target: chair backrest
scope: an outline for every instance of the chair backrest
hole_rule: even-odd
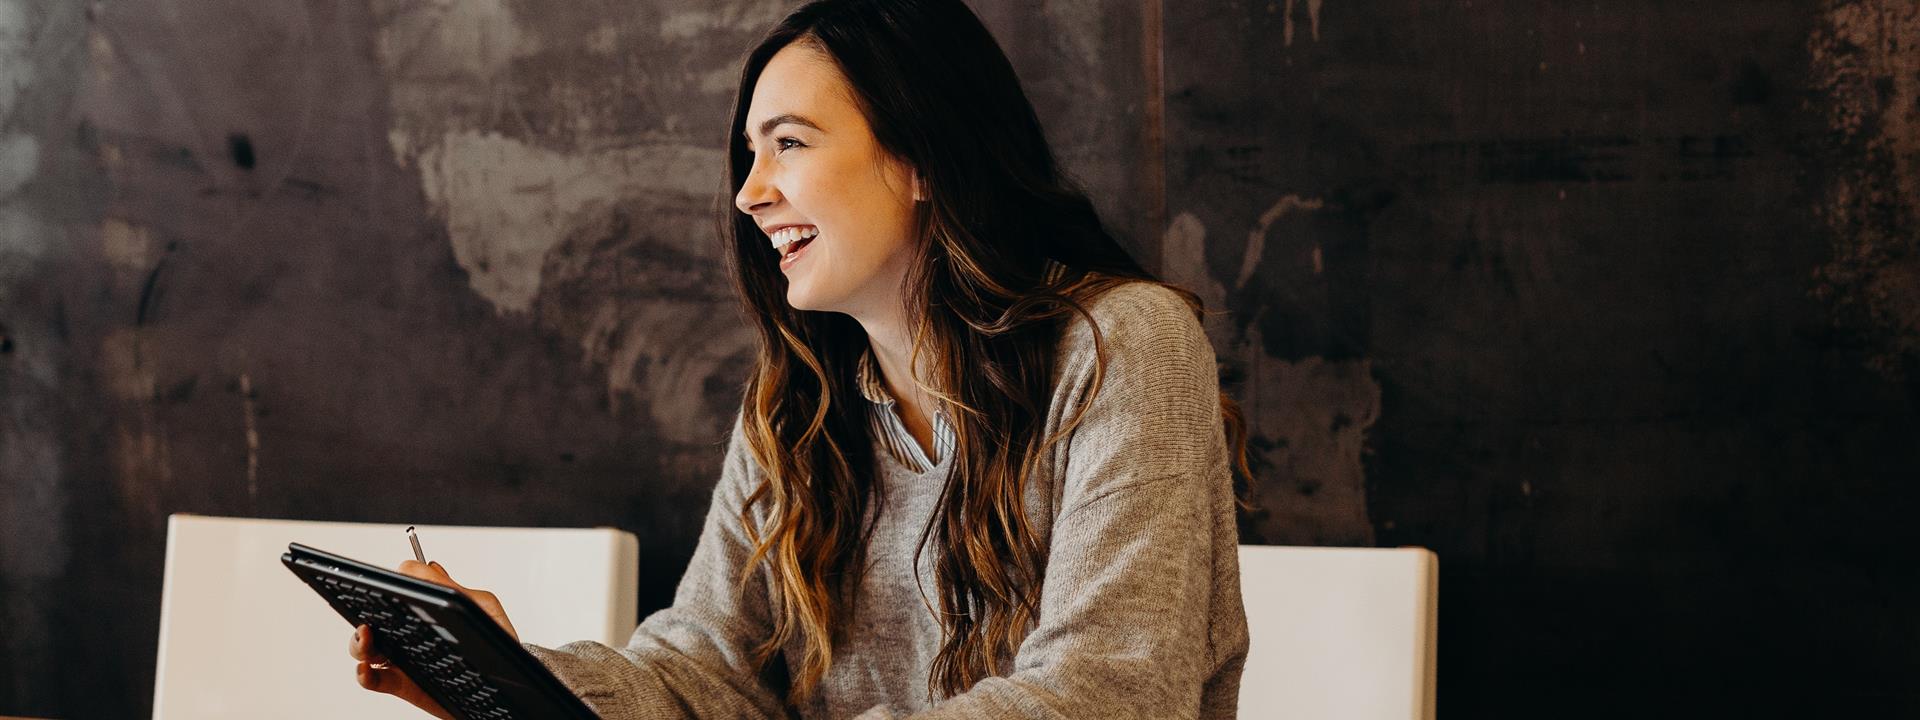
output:
[[[1396,549],[1240,546],[1242,594],[1251,638],[1239,699],[1239,717],[1254,720],[1277,718],[1338,718],[1344,720],[1431,720],[1435,715],[1438,561],[1434,552],[1421,548]]]
[[[396,699],[359,689],[347,648],[352,628],[279,562],[289,542],[297,542],[377,565],[392,567],[413,556],[402,525],[240,519],[176,514],[169,519],[153,718],[164,719],[418,718],[420,712]],[[638,548],[635,536],[618,530],[420,526],[416,529],[427,557],[445,566],[462,584],[495,592],[509,613],[522,640],[552,646],[580,639],[623,645],[636,624]]]

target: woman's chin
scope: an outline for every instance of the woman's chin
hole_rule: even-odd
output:
[[[821,293],[804,280],[797,283],[790,283],[787,288],[786,297],[789,306],[798,311],[821,312],[848,312],[848,304],[845,296]]]
[[[817,311],[822,309],[818,303],[804,283],[796,283],[790,282],[787,289],[786,296],[787,302],[793,309],[803,311]]]

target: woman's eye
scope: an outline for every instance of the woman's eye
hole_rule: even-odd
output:
[[[804,144],[793,138],[780,138],[775,142],[781,152],[792,147],[804,147]],[[792,142],[792,146],[787,144]]]

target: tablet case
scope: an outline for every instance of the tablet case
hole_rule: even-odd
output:
[[[370,625],[375,647],[448,711],[463,720],[503,720],[507,718],[598,718],[594,713],[476,604],[457,590],[292,542],[280,559],[287,568],[321,596],[352,626]]]

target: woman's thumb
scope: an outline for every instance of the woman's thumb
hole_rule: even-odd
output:
[[[457,589],[466,590],[466,588],[452,578],[445,568],[436,561],[430,561],[427,566],[447,584]]]

